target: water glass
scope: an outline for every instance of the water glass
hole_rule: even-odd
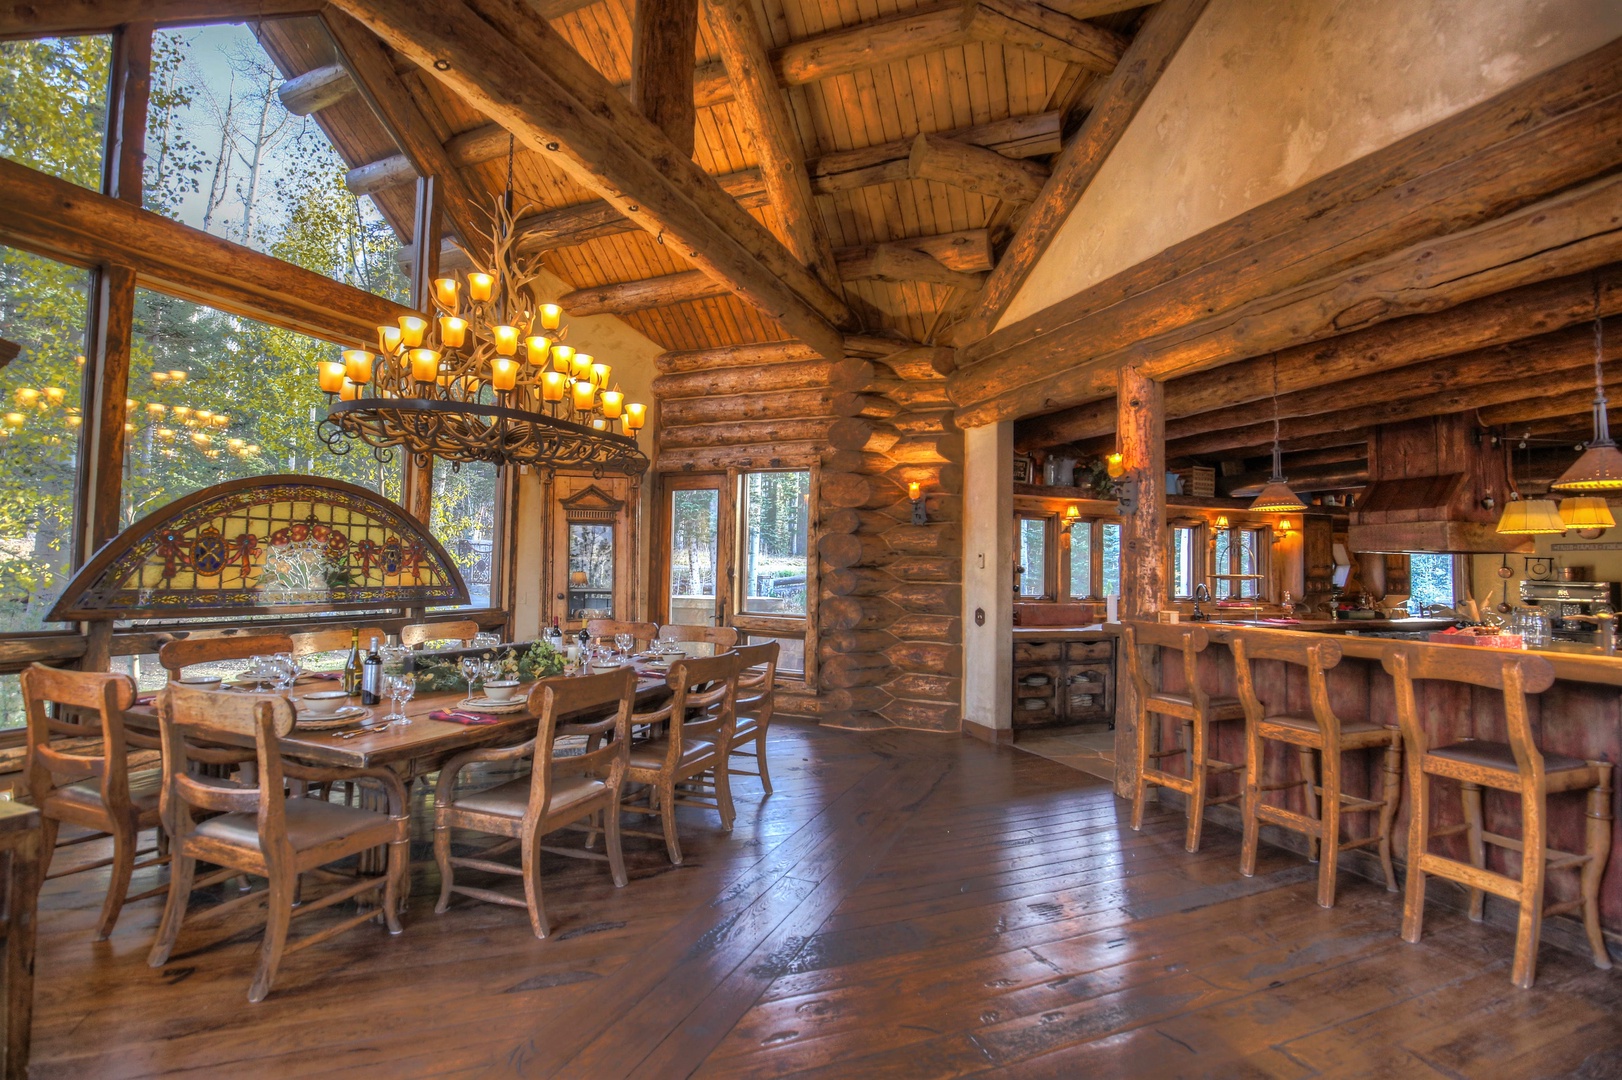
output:
[[[299,665],[289,653],[279,653],[270,658],[268,671],[274,690],[281,691],[291,689],[296,682],[300,669]]]
[[[393,703],[393,711],[384,717],[385,721],[391,724],[408,725],[413,721],[403,713],[402,706],[414,698],[415,679],[413,674],[403,674],[386,677],[384,690]]]
[[[494,632],[480,632],[475,634],[472,640],[474,649],[494,649],[501,644],[501,636]]]
[[[461,658],[459,663],[469,696],[472,696],[475,682],[480,676],[482,664],[476,656],[466,655]]]
[[[482,661],[480,665],[481,679],[485,682],[503,679],[504,675],[501,662],[492,659]]]
[[[614,638],[615,644],[623,657],[629,658],[635,642],[634,636],[629,633],[615,633]]]

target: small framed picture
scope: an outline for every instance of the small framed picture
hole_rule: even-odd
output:
[[[1033,459],[1027,455],[1016,455],[1013,460],[1013,482],[1026,484],[1033,483],[1034,467]]]

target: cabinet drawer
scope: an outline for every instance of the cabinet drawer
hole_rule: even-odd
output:
[[[1035,642],[1015,641],[1013,659],[1015,663],[1035,661],[1056,661],[1061,659],[1063,642]]]
[[[1060,669],[1057,665],[1021,665],[1014,668],[1014,696],[1017,701],[1033,698],[1044,698],[1056,701],[1063,680]]]
[[[1066,643],[1066,653],[1069,660],[1109,660],[1113,653],[1113,642],[1109,641],[1090,642],[1086,641],[1074,641]]]
[[[1015,729],[1053,725],[1059,722],[1061,714],[1055,701],[1039,698],[1025,698],[1016,700],[1012,714],[1012,725]]]

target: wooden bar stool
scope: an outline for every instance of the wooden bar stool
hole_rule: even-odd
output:
[[[1209,646],[1209,635],[1203,627],[1138,621],[1123,623],[1125,651],[1138,702],[1137,771],[1131,821],[1132,829],[1141,830],[1147,787],[1152,784],[1183,792],[1187,798],[1186,849],[1196,853],[1200,844],[1204,807],[1241,800],[1243,791],[1213,798],[1206,795],[1210,776],[1243,770],[1243,765],[1210,758],[1208,751],[1211,724],[1242,719],[1245,713],[1237,697],[1211,697],[1201,688],[1198,678],[1198,654]],[[1187,692],[1169,692],[1151,687],[1139,650],[1143,646],[1174,650],[1181,654]],[[1174,749],[1159,749],[1160,716],[1176,717],[1183,724],[1185,746]],[[1178,776],[1150,766],[1152,761],[1183,754],[1188,762],[1187,776]]]
[[[1408,867],[1402,937],[1412,943],[1421,938],[1427,875],[1434,874],[1465,885],[1470,891],[1470,919],[1480,921],[1487,891],[1520,905],[1511,981],[1521,989],[1532,987],[1543,915],[1581,911],[1596,967],[1611,968],[1599,921],[1599,889],[1611,845],[1611,763],[1541,753],[1533,741],[1525,697],[1549,689],[1555,677],[1547,659],[1479,649],[1440,645],[1397,647],[1382,660],[1396,684],[1396,709],[1407,749],[1409,784],[1413,802],[1408,845]],[[1432,749],[1422,726],[1414,690],[1415,680],[1446,681],[1502,690],[1509,742],[1470,739]],[[1570,854],[1547,846],[1547,806],[1549,794],[1586,791],[1585,851]],[[1524,835],[1518,839],[1484,831],[1481,788],[1489,787],[1519,795]],[[1433,775],[1461,782],[1465,824],[1433,829],[1429,823],[1430,783]],[[1549,869],[1570,869],[1579,873],[1579,898],[1545,907],[1544,884]],[[1522,853],[1520,879],[1485,869],[1485,849],[1487,844]],[[1454,835],[1466,833],[1471,862],[1465,863],[1428,852],[1430,837]]]
[[[1388,891],[1398,891],[1391,858],[1391,835],[1400,793],[1401,732],[1369,721],[1342,721],[1330,703],[1326,672],[1341,663],[1341,644],[1327,638],[1280,631],[1236,630],[1230,646],[1233,653],[1239,697],[1247,716],[1241,871],[1245,877],[1254,876],[1260,823],[1265,822],[1304,834],[1309,840],[1309,857],[1320,858],[1317,904],[1325,908],[1334,907],[1338,852],[1377,844]],[[1251,663],[1256,660],[1273,660],[1306,668],[1311,715],[1268,714],[1256,693]],[[1359,798],[1342,792],[1342,755],[1348,751],[1384,750],[1380,799]],[[1301,776],[1296,780],[1262,784],[1263,740],[1278,741],[1296,748]],[[1377,832],[1365,838],[1342,841],[1339,824],[1344,813],[1379,813]],[[1263,802],[1263,793],[1302,787],[1306,812],[1300,813]],[[1314,755],[1321,755],[1321,787]]]

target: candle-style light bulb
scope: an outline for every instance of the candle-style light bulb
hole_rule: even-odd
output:
[[[561,402],[567,390],[568,381],[565,375],[556,371],[547,371],[542,376],[542,392],[543,400],[547,402]]]
[[[611,371],[611,366],[605,363],[592,363],[591,368],[591,377],[599,388],[608,388]]]
[[[465,345],[467,337],[468,324],[466,320],[453,316],[440,316],[439,321],[441,344],[446,348],[459,348]]]
[[[508,357],[515,355],[518,347],[519,331],[517,327],[509,325],[497,325],[491,328],[493,338],[498,355]]]
[[[439,370],[439,353],[431,348],[419,347],[411,350],[412,377],[415,381],[423,383],[431,383],[437,381]]]
[[[539,313],[540,328],[547,330],[557,330],[561,323],[562,309],[558,304],[540,304]]]
[[[374,354],[366,350],[350,349],[343,351],[344,373],[349,380],[358,385],[363,385],[371,381]]]
[[[460,284],[455,278],[441,277],[434,280],[435,297],[439,304],[448,311],[454,313],[458,310]]]
[[[491,298],[493,292],[494,278],[491,274],[480,272],[472,272],[467,275],[469,297],[471,301],[481,303],[488,302]]]
[[[518,366],[516,361],[506,356],[499,356],[492,360],[491,373],[491,385],[493,389],[499,392],[511,391],[515,388]]]
[[[551,346],[551,352],[554,369],[566,375],[571,373],[575,349],[571,346],[562,343]]]
[[[318,366],[318,384],[321,391],[330,394],[340,392],[345,376],[346,364],[340,361],[323,361]]]
[[[615,390],[604,390],[601,395],[603,415],[608,419],[617,419],[622,415],[624,396],[622,392]]]
[[[400,329],[402,344],[408,348],[414,348],[422,345],[423,337],[427,327],[427,321],[419,316],[411,315],[399,316],[398,322]]]
[[[398,326],[378,326],[379,350],[386,355],[395,355],[402,347],[402,332]]]
[[[542,335],[533,335],[525,338],[526,355],[531,366],[541,367],[545,365],[549,358],[552,342],[552,338]]]
[[[646,404],[633,402],[624,405],[624,424],[627,430],[633,432],[639,430],[644,426],[646,418]]]
[[[585,412],[591,411],[595,405],[596,389],[594,385],[588,381],[577,381],[572,385],[573,404],[576,411]]]

